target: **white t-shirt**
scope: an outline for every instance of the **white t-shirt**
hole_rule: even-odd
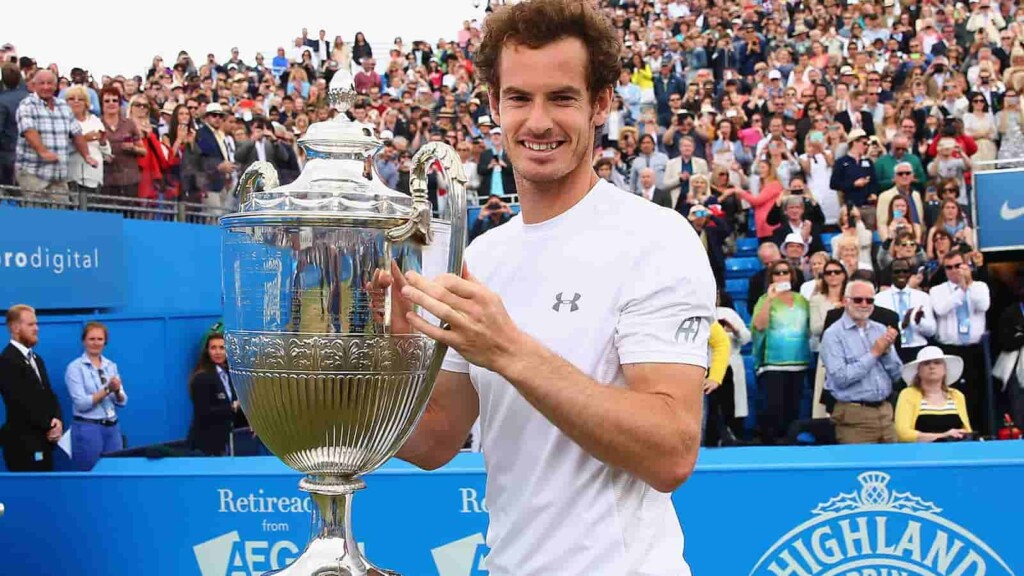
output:
[[[539,224],[525,226],[520,215],[477,238],[465,253],[470,271],[500,297],[517,326],[601,384],[624,388],[623,363],[682,363],[707,367],[707,338],[715,315],[715,282],[704,250],[693,230],[680,214],[618,189],[603,179],[578,203],[563,214]],[[497,374],[469,364],[451,349],[442,368],[468,374],[479,395],[482,444],[487,473],[487,499],[490,517],[486,566],[492,576],[535,576],[555,574],[585,574],[589,576],[690,576],[683,554],[683,534],[669,494],[659,493],[640,479],[593,458],[530,405],[509,382]]]

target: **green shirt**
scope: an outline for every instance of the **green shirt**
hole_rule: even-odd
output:
[[[913,169],[915,179],[912,186],[916,191],[923,192],[927,181],[927,177],[920,159],[913,153],[908,152],[898,161],[890,154],[883,155],[874,163],[876,176],[879,183],[879,189],[883,191],[890,189],[894,186],[894,173],[895,165],[901,162],[907,162],[911,164]]]
[[[793,302],[792,306],[777,298],[770,303],[768,328],[762,332],[752,326],[754,348],[753,353],[756,372],[769,367],[787,369],[799,369],[806,368],[810,361],[809,337],[809,302],[798,293],[793,293]],[[757,317],[762,307],[768,304],[767,296],[762,296],[755,306],[753,316]]]

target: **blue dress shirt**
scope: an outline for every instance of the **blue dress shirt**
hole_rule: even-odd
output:
[[[874,342],[886,333],[887,326],[869,319],[862,330],[845,312],[842,317],[825,331],[822,340],[820,353],[826,372],[825,388],[840,402],[876,402],[886,400],[892,392],[892,383],[900,378],[902,363],[895,350],[895,345],[889,347],[888,351],[877,358],[870,352]]]
[[[73,403],[73,416],[99,420],[116,418],[115,407],[122,407],[126,405],[127,397],[123,387],[119,394],[112,394],[107,396],[97,404],[93,404],[92,395],[105,386],[98,371],[91,362],[87,354],[83,354],[68,364],[65,374],[65,381]],[[102,378],[109,382],[113,377],[118,375],[117,364],[102,356],[100,369],[103,373]]]

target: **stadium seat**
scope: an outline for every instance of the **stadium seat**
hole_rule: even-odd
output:
[[[749,326],[751,319],[750,315],[747,311],[747,302],[744,298],[743,300],[734,300],[735,310],[742,320]]]
[[[757,272],[761,267],[760,261],[755,257],[742,257],[738,258],[728,258],[725,263],[726,273],[726,278],[748,278]]]
[[[737,257],[752,257],[756,256],[759,243],[757,238],[749,237],[742,237],[737,239],[736,244],[737,251],[736,254]]]
[[[832,243],[832,239],[839,234],[831,231],[830,233],[822,233],[821,236],[822,241],[827,251],[831,252]]]
[[[732,297],[734,301],[738,299],[745,299],[748,291],[749,281],[747,278],[730,278],[726,280],[725,287],[725,291]]]

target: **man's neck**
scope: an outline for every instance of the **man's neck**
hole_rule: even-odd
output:
[[[557,180],[539,183],[527,181],[514,172],[516,187],[520,200],[522,218],[525,224],[537,224],[551,219],[569,210],[584,198],[600,180],[595,171],[587,164],[580,164],[574,171]]]

